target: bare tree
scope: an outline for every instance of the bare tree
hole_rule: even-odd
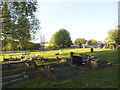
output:
[[[40,35],[40,44],[41,50],[44,50],[45,42],[45,37],[41,32]]]

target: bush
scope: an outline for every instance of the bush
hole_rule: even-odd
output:
[[[48,49],[52,49],[54,47],[52,46],[46,46],[43,48]]]

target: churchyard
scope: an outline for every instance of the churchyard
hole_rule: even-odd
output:
[[[22,53],[19,51],[12,52],[8,51],[3,53],[1,59],[2,57],[2,82],[3,88],[7,87],[16,88],[79,88],[114,88],[118,87],[118,52],[117,50],[105,49],[100,49],[100,51],[96,48],[95,47],[93,52],[90,51],[90,48],[84,48],[86,49],[78,48],[74,48],[76,49],[70,48],[66,48],[68,49],[51,50],[39,51],[40,50],[34,51],[26,51]]]

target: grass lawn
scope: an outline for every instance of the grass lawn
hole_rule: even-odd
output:
[[[35,51],[37,50],[33,51],[29,52],[31,51],[25,51],[30,54],[28,55],[31,56],[36,56],[36,52],[38,56],[39,54],[41,57],[48,58],[55,58],[58,56],[54,54],[57,53],[59,53],[58,57],[60,58],[63,57],[70,57],[70,52],[81,53],[88,53],[89,55],[90,49],[91,48],[82,49],[84,48],[77,48],[75,49],[68,49],[54,50],[40,51],[41,50]],[[3,61],[3,59],[1,59],[2,58],[4,57],[7,58],[13,57],[14,58],[18,56],[21,56],[21,52],[19,51],[13,51],[15,52],[10,51],[4,52],[3,50],[2,55],[0,58],[1,60]],[[100,49],[100,51],[110,51],[112,50],[106,49]],[[99,50],[96,48],[94,48],[95,53],[96,53],[100,54],[97,52]],[[94,51],[93,53],[90,54],[94,55]]]
[[[13,88],[117,88],[118,86],[118,77],[117,79],[118,75],[117,70],[119,68],[115,67],[110,67],[108,68],[102,69],[98,71],[99,70],[95,71],[90,71],[76,77],[74,77],[70,79],[60,82],[57,83],[50,80],[38,80],[38,79],[27,82],[10,87]]]
[[[109,67],[94,71],[90,71],[78,76],[71,78],[70,79],[59,82],[54,82],[50,80],[40,80],[38,79],[29,81],[19,84],[18,84],[14,86],[11,87],[14,88],[24,88],[22,87],[27,88],[117,88],[118,86],[118,67],[116,66],[112,66],[114,67]],[[38,51],[33,52],[30,52],[30,55],[35,56],[36,54],[36,52],[38,53],[38,55],[48,58],[56,58],[55,52],[56,53],[60,52],[60,55],[58,55],[59,58],[64,57],[70,57],[70,52],[74,52],[79,55],[79,53],[85,53],[90,54],[96,56],[98,56],[98,59],[106,61],[113,61],[118,62],[118,51],[114,50],[104,49],[106,50],[101,49],[99,53],[98,50],[99,49],[94,49],[94,52],[91,53],[89,48],[85,49],[64,49],[58,50],[42,51],[38,52]],[[8,53],[4,53],[3,51],[3,54],[8,55]],[[21,54],[19,53],[14,53],[17,54]]]

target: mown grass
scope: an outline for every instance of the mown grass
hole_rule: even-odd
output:
[[[58,57],[60,58],[63,57],[70,57],[70,52],[81,53],[90,52],[90,48],[85,48],[87,49],[80,48],[70,49],[66,48],[68,49],[53,50],[39,51],[41,50],[35,51],[37,50],[33,51],[29,52],[31,51],[27,51],[25,52],[30,53],[29,56],[36,56],[36,52],[38,56],[39,54],[41,57],[50,58],[55,58],[58,56],[54,54],[57,53],[59,53]],[[1,55],[2,59],[1,61],[3,61],[3,57],[8,58],[12,57],[13,58],[18,57],[16,56],[21,56],[21,52],[19,51],[13,51],[15,52],[9,51],[6,51],[2,52],[2,57]],[[100,49],[100,51],[106,51],[110,49],[108,49]],[[98,49],[96,48],[94,48],[94,51],[98,51]]]
[[[38,80],[38,79],[16,85],[15,85],[10,88],[117,88],[118,86],[118,66],[112,66],[114,67],[109,67],[98,70],[92,71],[87,72],[81,75],[74,77],[70,79],[59,82],[54,82],[50,80]],[[51,57],[51,58],[55,57],[55,53],[61,52],[59,57],[66,57],[66,53],[70,53],[71,51],[77,53],[85,53],[93,55],[98,56],[98,59],[108,61],[113,61],[118,62],[118,51],[114,50],[103,50],[102,48],[100,52],[97,51],[97,49],[94,49],[95,52],[92,52],[92,54],[88,48],[88,50],[82,49],[62,49],[60,52],[59,50],[49,51],[39,52],[41,56],[42,53],[43,56],[47,56],[48,58]]]
[[[18,68],[7,70],[2,70],[3,75],[5,73],[9,73],[17,71],[21,71],[29,68],[27,67],[20,67],[22,68]]]
[[[13,88],[117,88],[118,86],[118,73],[117,71],[118,67],[114,66],[116,67],[111,67],[95,71],[90,71],[76,77],[74,77],[70,79],[60,82],[57,83],[50,80],[33,80],[29,82],[27,82],[10,87]]]

